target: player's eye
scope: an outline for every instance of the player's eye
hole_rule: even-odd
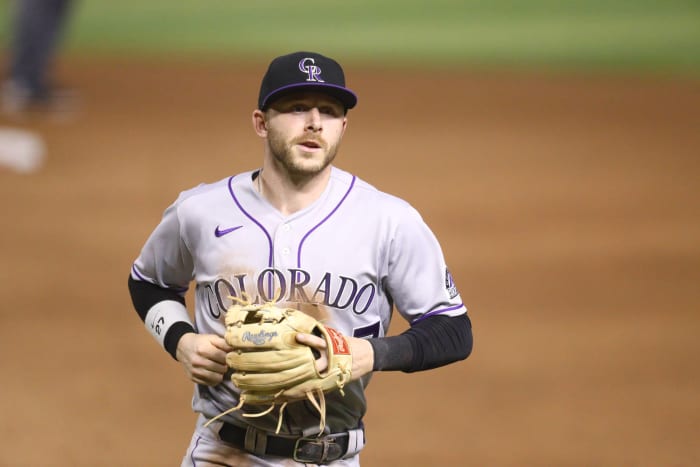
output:
[[[332,106],[324,106],[319,108],[320,113],[334,117],[338,117],[341,113],[340,110]]]

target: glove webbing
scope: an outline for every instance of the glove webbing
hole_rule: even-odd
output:
[[[307,398],[319,413],[320,417],[319,432],[319,436],[324,433],[326,422],[326,410],[325,393],[320,389],[306,392]],[[246,393],[241,393],[238,405],[227,410],[208,420],[203,426],[206,427],[213,422],[224,416],[234,412],[242,408],[245,403],[246,397]],[[250,418],[257,418],[268,414],[273,411],[277,404],[273,402],[270,407],[263,411],[258,413],[248,413],[242,414],[243,417]],[[278,413],[278,422],[275,433],[278,434],[280,431],[284,415],[284,411],[289,401],[285,401],[280,406]],[[284,390],[281,390],[277,395],[281,394]]]

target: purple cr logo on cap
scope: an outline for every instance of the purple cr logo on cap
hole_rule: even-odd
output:
[[[306,57],[299,62],[299,69],[308,75],[306,82],[326,82],[320,77],[321,73],[321,68],[315,65],[315,61],[314,58]],[[310,61],[312,65],[306,65]]]
[[[333,59],[318,53],[306,51],[300,51],[277,57],[271,61],[261,83],[258,99],[258,109],[266,110],[273,101],[293,92],[302,92],[323,93],[340,101],[346,110],[353,108],[357,103],[357,96],[345,86],[345,79],[343,70],[339,63]]]

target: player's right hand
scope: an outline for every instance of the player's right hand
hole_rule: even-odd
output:
[[[191,381],[210,386],[215,386],[221,383],[225,373],[229,370],[226,361],[226,354],[233,350],[226,342],[223,337],[212,334],[205,334],[187,333],[182,336],[177,344],[176,358],[182,365]]]

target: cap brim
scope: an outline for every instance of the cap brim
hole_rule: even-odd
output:
[[[350,90],[344,87],[326,83],[298,83],[281,87],[270,93],[264,98],[260,105],[260,109],[263,110],[269,106],[273,101],[293,92],[308,91],[321,93],[329,95],[340,101],[346,109],[352,109],[357,103],[357,96]]]

